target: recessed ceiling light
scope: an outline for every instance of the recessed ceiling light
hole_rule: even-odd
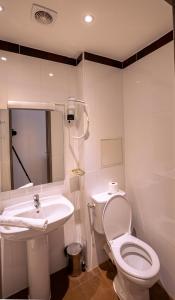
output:
[[[92,23],[92,22],[94,19],[95,18],[91,15],[85,15],[84,17],[84,21],[87,23]]]
[[[0,7],[0,12],[4,11],[4,8],[1,4]]]
[[[7,61],[7,58],[3,56],[1,58],[2,61]]]
[[[53,77],[55,75],[53,73],[49,73],[49,77]]]

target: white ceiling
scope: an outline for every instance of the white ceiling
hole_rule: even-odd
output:
[[[72,57],[77,57],[81,51],[86,51],[120,60],[126,59],[133,54],[172,29],[172,13],[170,5],[163,0],[32,0],[0,0],[0,3],[5,7],[5,11],[0,14],[0,39],[55,53],[66,55]],[[42,25],[38,23],[31,18],[31,10],[33,2],[58,11],[58,16],[56,22],[51,25]],[[92,14],[95,18],[93,24],[86,24],[81,20],[86,13]]]

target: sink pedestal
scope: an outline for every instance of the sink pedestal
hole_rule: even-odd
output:
[[[33,239],[27,240],[27,245],[28,267],[28,271],[29,293],[29,299],[38,299],[49,300],[51,295],[50,288],[50,277],[49,262],[48,241],[48,235],[44,234],[42,236],[35,239]]]

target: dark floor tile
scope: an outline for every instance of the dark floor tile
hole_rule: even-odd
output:
[[[66,268],[52,275],[51,276],[51,300],[119,300],[113,288],[113,280],[117,273],[115,266],[110,262],[112,261],[107,261],[96,268],[90,272],[81,273],[81,275],[77,277],[71,277],[68,273]],[[155,284],[150,290],[150,300],[170,300],[169,296],[159,284]],[[28,290],[26,289],[10,297],[9,299],[27,299],[28,295]]]
[[[56,273],[51,275],[51,300],[62,300],[64,296],[69,288],[69,279],[67,269],[62,269],[62,270]]]
[[[150,300],[170,300],[170,297],[169,296],[163,288],[157,283],[150,289]]]
[[[28,299],[28,289],[25,289],[9,297],[8,299]]]

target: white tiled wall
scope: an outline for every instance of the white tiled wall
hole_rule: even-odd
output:
[[[89,270],[105,259],[102,248],[105,241],[104,237],[97,234],[91,228],[87,203],[91,201],[91,194],[106,191],[109,181],[117,179],[120,188],[124,189],[124,163],[126,167],[126,183],[129,199],[133,206],[134,222],[138,235],[150,243],[158,253],[161,260],[161,278],[163,283],[172,296],[175,296],[172,278],[175,271],[175,267],[173,259],[175,245],[173,235],[175,206],[173,201],[174,195],[174,180],[175,176],[174,165],[174,120],[173,75],[173,45],[170,43],[122,71],[115,68],[87,61],[81,62],[77,68],[14,54],[5,53],[1,55],[7,55],[10,66],[1,63],[0,74],[0,81],[2,85],[0,92],[0,103],[5,105],[8,100],[64,102],[68,96],[78,96],[86,101],[90,120],[90,135],[88,140],[79,143],[69,137],[67,128],[65,128],[65,167],[66,179],[64,185],[64,192],[74,204],[76,212],[75,217],[65,224],[64,229],[51,234],[50,241],[51,271],[55,272],[66,264],[63,252],[64,244],[77,240],[87,245],[87,262]],[[26,264],[25,245],[14,244],[10,246],[7,242],[3,257],[5,289],[4,290],[4,297],[26,286],[27,282],[26,275]],[[101,139],[114,139],[122,137],[125,154],[122,164],[101,168]],[[73,157],[72,152],[80,159],[80,167],[86,171],[85,175],[80,179],[81,185],[81,192],[69,193],[69,179],[72,169],[77,167],[76,161]],[[53,192],[52,187],[40,187],[32,188],[32,193],[37,190],[41,193],[43,188],[45,192]],[[83,121],[81,120],[78,131],[82,132]],[[53,72],[55,76],[51,78],[47,77],[49,72]],[[11,260],[7,259],[11,253]],[[124,126],[125,128],[125,141],[124,138]],[[10,192],[8,197],[13,197]]]
[[[7,62],[1,61],[0,66],[1,70],[0,75],[1,85],[0,102],[1,106],[4,102],[6,104],[7,100],[28,101],[52,102],[55,103],[64,103],[65,99],[70,96],[76,96],[77,92],[77,87],[76,68],[72,66],[49,61],[23,55],[20,55],[8,52],[0,51],[0,55],[7,57]],[[52,78],[47,75],[52,72],[54,75]]]
[[[174,275],[175,271],[175,260],[173,259],[175,250],[175,241],[173,232],[175,227],[175,203],[174,199],[175,191],[175,183],[174,168],[175,164],[174,147],[175,136],[174,133],[175,100],[173,91],[174,85],[173,41],[142,59],[125,69],[123,73],[124,116],[125,124],[125,149],[126,185],[129,199],[133,205],[134,223],[138,235],[152,245],[157,252],[159,256],[161,264],[161,271],[160,275],[162,283],[170,294],[175,297]]]
[[[52,62],[7,52],[0,51],[0,55],[8,58],[7,62],[0,62],[0,79],[1,83],[0,94],[0,106],[6,107],[8,100],[29,101],[49,102],[58,103],[65,103],[68,97],[72,96],[76,97],[78,92],[78,84],[77,69],[72,66]],[[2,280],[3,286],[3,298],[27,286],[27,273],[26,248],[25,243],[19,242],[19,243],[4,241],[2,245],[2,269],[3,276]],[[79,224],[77,225],[74,216],[63,228],[54,232],[49,235],[50,247],[50,260],[51,272],[55,272],[66,265],[66,259],[63,252],[65,244],[78,240],[82,237],[79,231]],[[66,178],[63,191],[68,194],[70,199],[76,207],[77,199],[77,193],[69,194],[69,181],[70,171],[74,166],[74,162],[68,150],[68,140],[65,138],[65,160]],[[50,193],[59,192],[59,187],[52,185],[38,186],[25,191],[20,191],[20,194],[30,194],[32,196],[35,192],[44,193]],[[11,192],[6,194],[0,193],[0,209],[2,204],[5,206],[15,201],[13,198],[19,196],[19,192]],[[54,73],[53,77],[47,76],[50,72]],[[67,134],[67,130],[65,127],[65,137]],[[7,198],[12,200],[7,202]],[[21,201],[19,197],[17,201]]]
[[[123,164],[119,165],[115,165],[110,167],[102,168],[101,163],[101,139],[114,139],[119,137],[123,137],[123,115],[122,92],[122,71],[118,69],[96,63],[85,61],[83,68],[84,73],[83,80],[83,95],[86,101],[90,118],[90,135],[88,140],[84,142],[84,168],[86,173],[83,180],[84,192],[84,207],[86,227],[86,231],[88,243],[87,246],[88,252],[87,256],[88,268],[89,270],[101,262],[106,258],[103,250],[103,246],[105,241],[104,236],[99,235],[92,231],[89,224],[89,215],[87,205],[87,203],[91,201],[91,196],[95,193],[106,191],[108,187],[108,182],[112,180],[118,180],[120,188],[124,188],[124,168]]]

